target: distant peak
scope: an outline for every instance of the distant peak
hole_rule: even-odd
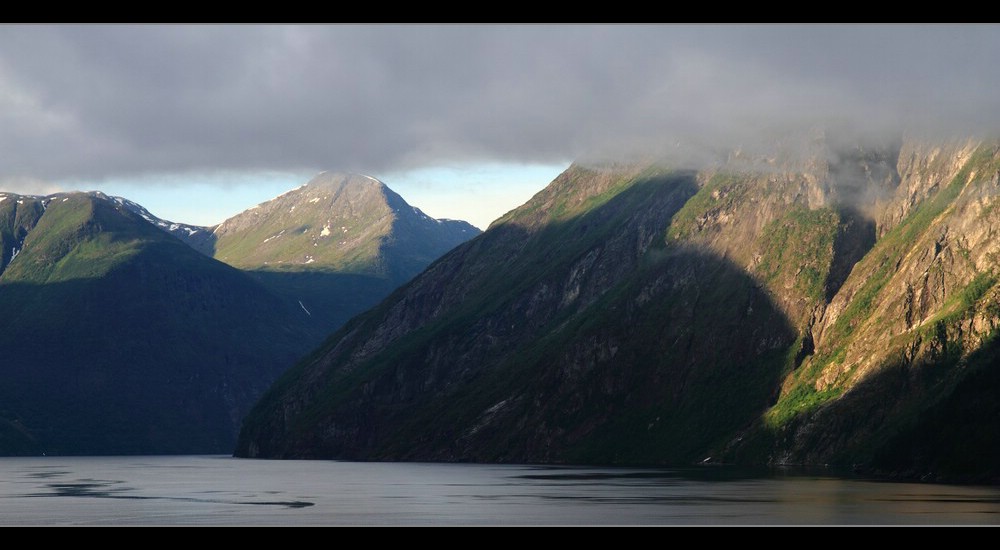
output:
[[[383,182],[369,175],[357,173],[324,171],[315,175],[306,185],[311,187],[316,186],[335,186],[340,187],[346,185],[374,185],[385,186]]]

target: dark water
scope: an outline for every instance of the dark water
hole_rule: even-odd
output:
[[[960,486],[878,482],[818,476],[745,477],[728,470],[683,470],[490,465],[238,460],[226,457],[185,456],[181,457],[84,457],[0,458],[0,525],[549,525],[648,524],[1000,524],[1000,487]]]

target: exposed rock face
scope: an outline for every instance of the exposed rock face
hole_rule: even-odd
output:
[[[655,163],[571,167],[530,201],[436,263],[378,307],[353,320],[271,389],[245,423],[237,453],[245,456],[642,463],[674,463],[705,459],[747,462],[846,463],[911,474],[922,468],[940,475],[996,475],[998,461],[971,468],[936,445],[949,431],[937,418],[967,418],[974,449],[995,454],[998,420],[979,417],[996,408],[985,396],[998,387],[989,365],[998,318],[996,200],[1000,184],[1000,158],[996,144],[965,140],[930,142],[906,139],[877,143],[844,139],[817,131],[766,147],[720,155],[717,164],[690,172]],[[957,404],[958,395],[976,405],[967,411]],[[922,449],[912,457],[904,448]]]

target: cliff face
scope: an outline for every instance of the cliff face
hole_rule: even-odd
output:
[[[911,474],[922,468],[944,475],[968,471],[938,451],[935,429],[945,438],[948,427],[932,419],[989,413],[993,333],[999,318],[994,202],[999,188],[997,146],[971,140],[934,143],[908,139],[875,143],[843,139],[818,130],[745,151],[727,152],[713,165],[692,172],[661,162],[571,167],[532,200],[497,222],[483,235],[449,253],[376,308],[354,319],[268,391],[245,423],[237,453],[246,456],[323,457],[558,462],[672,463],[706,459],[743,462],[848,463]],[[996,415],[972,423],[974,446],[989,453]],[[971,469],[986,476],[996,473],[992,466]]]

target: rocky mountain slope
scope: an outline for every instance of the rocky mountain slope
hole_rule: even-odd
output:
[[[485,234],[453,250],[375,308],[355,318],[271,388],[247,419],[236,453],[241,456],[609,463],[832,463],[895,474],[990,478],[998,475],[997,370],[993,369],[1000,298],[997,282],[996,198],[1000,183],[1000,146],[979,140],[863,139],[817,130],[717,155],[717,161],[690,171],[668,161],[573,166],[522,207],[495,223]]]
[[[325,333],[331,332],[355,315],[373,306],[397,287],[412,278],[434,260],[461,243],[482,232],[464,221],[433,219],[409,204],[380,181],[370,176],[323,172],[300,187],[236,215],[211,230],[210,256],[248,272],[276,292],[301,305]]]

